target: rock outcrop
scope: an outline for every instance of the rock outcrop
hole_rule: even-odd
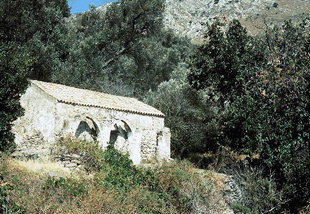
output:
[[[238,18],[251,34],[256,35],[264,31],[265,25],[280,24],[286,19],[299,20],[309,14],[310,8],[310,1],[306,0],[226,0],[166,0],[164,16],[164,24],[166,28],[171,29],[179,36],[185,36],[191,39],[195,43],[201,43],[207,23],[211,23],[216,18],[227,21]],[[107,8],[110,4],[98,7],[96,10],[103,14],[106,12]],[[70,20],[78,20],[79,15],[74,15]]]
[[[174,30],[179,36],[187,36],[194,42],[200,42],[206,27],[206,24],[211,22],[216,18],[228,21],[234,19],[238,19],[247,28],[249,32],[255,35],[264,30],[265,23],[272,24],[282,23],[286,19],[290,19],[294,20],[302,18],[307,14],[309,14],[310,8],[310,1],[304,0],[280,0],[282,1],[276,0],[166,0],[166,7],[164,15],[164,23],[166,27]]]

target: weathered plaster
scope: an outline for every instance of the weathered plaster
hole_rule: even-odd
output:
[[[134,164],[139,164],[142,162],[156,159],[162,161],[169,160],[170,156],[170,133],[169,129],[164,127],[164,118],[160,117],[107,109],[69,104],[59,102],[54,98],[43,91],[38,86],[31,85],[21,99],[21,104],[25,110],[24,116],[15,121],[13,131],[16,136],[16,143],[20,152],[35,152],[40,156],[47,156],[53,145],[60,137],[65,136],[77,137],[84,140],[91,141],[97,140],[101,149],[106,149],[109,144],[111,131],[117,129],[122,130],[129,129],[129,133],[124,136],[118,136],[114,144],[115,148],[124,153],[128,153]],[[86,131],[83,132],[83,127],[87,127]]]

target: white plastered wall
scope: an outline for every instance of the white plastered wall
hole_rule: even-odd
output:
[[[101,148],[106,149],[109,144],[111,130],[117,121],[124,121],[130,128],[131,132],[126,143],[126,152],[135,164],[139,164],[144,161],[155,160],[170,160],[170,130],[164,127],[164,118],[160,117],[130,113],[121,111],[92,107],[74,105],[57,102],[55,98],[51,97],[35,85],[32,85],[21,98],[21,104],[25,109],[25,114],[14,123],[13,131],[16,135],[16,142],[19,149],[31,153],[35,152],[44,154],[48,153],[55,142],[62,136],[70,136],[74,137],[80,122],[90,119],[94,121],[98,127],[97,139]]]
[[[37,153],[43,156],[48,156],[50,149],[55,141],[54,129],[55,119],[55,108],[56,100],[51,97],[44,92],[36,86],[33,85],[27,89],[25,93],[20,100],[21,105],[24,109],[24,115],[16,120],[13,124],[12,130],[15,135],[15,142],[17,145],[17,150],[18,150],[24,153],[31,154]]]

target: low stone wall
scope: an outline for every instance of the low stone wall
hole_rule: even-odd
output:
[[[33,135],[25,135],[23,139],[22,143],[17,143],[17,146],[15,151],[12,155],[12,157],[20,159],[40,159],[44,160],[45,159],[49,159],[51,152],[52,148],[54,145],[53,143],[45,142],[44,138],[40,132],[35,132],[37,133],[33,133]]]
[[[64,167],[72,169],[83,169],[85,168],[83,164],[82,156],[81,156],[77,154],[64,154],[62,155],[61,155],[54,157],[54,160],[61,163]]]

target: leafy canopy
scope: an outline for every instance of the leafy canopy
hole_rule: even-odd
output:
[[[181,60],[183,56],[182,53],[188,45],[186,41],[176,37],[170,32],[162,29],[162,13],[164,9],[164,0],[125,0],[117,3],[114,3],[107,7],[105,12],[100,12],[100,10],[94,8],[89,11],[74,18],[69,19],[67,23],[68,27],[67,41],[68,51],[65,59],[61,65],[61,69],[53,74],[52,80],[61,83],[115,94],[139,96],[147,90],[156,88],[160,82],[168,79],[171,72]]]
[[[309,177],[310,158],[309,143],[310,124],[309,105],[309,65],[310,60],[309,53],[308,21],[306,20],[299,25],[294,25],[288,21],[280,28],[268,29],[265,38],[256,38],[249,36],[238,21],[234,21],[228,26],[228,30],[224,31],[221,23],[217,22],[210,27],[206,35],[206,43],[193,55],[191,71],[188,78],[192,87],[199,90],[204,90],[209,96],[209,100],[219,109],[219,113],[214,118],[217,122],[219,130],[214,139],[219,145],[228,146],[236,151],[251,154],[260,154],[260,163],[265,166],[266,171],[270,170],[275,172],[278,186],[282,188],[285,192],[288,206],[295,212],[297,207],[305,205],[309,197],[310,192]]]
[[[56,67],[56,62],[60,52],[57,51],[57,42],[60,42],[59,37],[58,27],[62,21],[63,17],[69,15],[68,6],[66,0],[59,0],[51,1],[39,0],[27,1],[29,0],[13,1],[4,0],[0,2],[0,60],[1,66],[0,70],[1,74],[0,83],[0,151],[4,151],[13,148],[13,141],[14,137],[11,131],[12,122],[22,115],[22,109],[19,103],[20,96],[27,87],[27,78],[30,77],[40,79],[45,79],[49,76],[49,72]]]

